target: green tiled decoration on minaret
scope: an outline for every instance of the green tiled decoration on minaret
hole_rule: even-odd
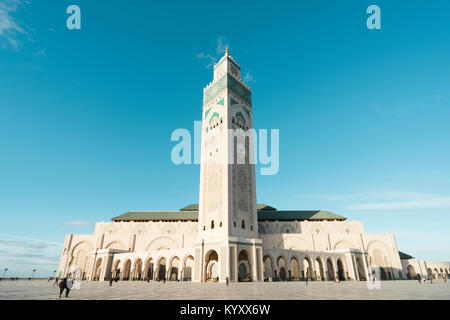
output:
[[[216,81],[212,86],[208,88],[204,95],[204,99],[203,104],[205,105],[212,101],[216,97],[226,88],[230,89],[233,93],[240,97],[244,101],[251,105],[251,92],[232,76],[230,74],[226,74]]]
[[[208,114],[211,110],[213,108],[210,108],[206,110],[205,113],[204,117],[206,120],[206,118]]]

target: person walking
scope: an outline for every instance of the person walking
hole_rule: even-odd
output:
[[[421,280],[421,275],[419,274],[418,273],[417,278],[420,285],[422,281]]]
[[[63,292],[66,288],[67,291],[67,278],[63,278],[60,282],[59,284],[60,292],[59,297],[60,299]]]
[[[229,279],[227,275],[226,280],[226,284],[228,287],[229,283]]]
[[[69,293],[73,286],[73,278],[70,274],[66,281],[66,292],[65,297],[68,297],[69,295]]]
[[[113,278],[111,275],[109,282],[109,286],[111,287],[113,282]]]
[[[57,276],[55,279],[54,285],[53,283],[53,287],[58,283],[59,279]]]

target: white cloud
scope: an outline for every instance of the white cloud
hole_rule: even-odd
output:
[[[218,56],[220,56],[224,54],[226,49],[227,48],[229,47],[227,37],[225,36],[220,36],[217,41],[218,42],[217,45],[216,51]]]
[[[58,245],[58,246],[62,245],[61,243],[50,241],[40,239],[25,237],[17,235],[12,235],[8,234],[0,233],[0,236],[6,237],[10,237],[22,239],[31,241],[40,242],[46,243],[52,245]]]
[[[244,77],[244,82],[248,83],[250,84],[255,82],[254,78],[252,74],[249,73],[251,72],[247,72]]]
[[[217,40],[217,44],[216,51],[217,57],[203,52],[197,54],[197,58],[201,59],[205,59],[209,62],[206,66],[207,70],[208,69],[212,67],[219,61],[219,57],[223,56],[227,47],[228,47],[228,41],[226,36],[219,36]]]
[[[0,239],[0,244],[2,245],[16,247],[34,249],[43,249],[47,248],[50,244],[42,243],[31,243],[26,241],[20,240],[4,239]]]
[[[55,242],[39,239],[7,234],[0,233],[0,265],[8,268],[8,276],[30,276],[30,273],[33,267],[38,270],[36,276],[40,275],[46,277],[57,267],[62,243]]]
[[[197,53],[197,58],[202,59],[206,59],[208,60],[208,64],[206,66],[208,69],[215,65],[217,63],[218,59],[209,54],[206,54],[202,52],[198,54]]]
[[[405,191],[391,190],[386,191],[367,193],[346,194],[324,195],[314,195],[304,196],[304,197],[321,199],[327,201],[339,201],[348,203],[344,207],[344,209],[353,210],[390,210],[413,209],[447,208],[450,208],[450,195],[423,193]]]
[[[8,48],[16,49],[21,46],[20,36],[28,35],[27,31],[17,23],[12,14],[18,10],[20,6],[28,2],[20,0],[5,0],[0,3],[0,46],[5,49]]]
[[[379,104],[371,104],[372,111],[379,115],[395,117],[402,118],[408,117],[416,114],[420,112],[429,112],[433,108],[439,107],[443,105],[448,101],[448,97],[445,93],[439,92],[432,92],[422,96],[397,99],[392,100],[389,104],[377,105]]]

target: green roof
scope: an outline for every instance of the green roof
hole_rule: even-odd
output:
[[[191,204],[187,206],[180,209],[180,211],[198,211],[199,209],[199,205],[197,204]]]
[[[128,212],[111,219],[114,221],[131,221],[164,220],[191,220],[198,221],[198,211],[139,211],[137,212]]]
[[[327,211],[317,210],[300,210],[290,211],[278,210],[266,204],[257,204],[258,212],[258,221],[271,220],[286,220],[290,221],[297,220],[303,221],[304,220],[337,220],[342,221],[346,220],[346,217]],[[142,211],[128,212],[111,219],[114,221],[147,221],[170,220],[174,221],[183,220],[198,221],[198,204],[191,204],[177,211]]]
[[[266,204],[257,204],[257,209],[258,211],[263,210],[277,210],[277,209]]]
[[[399,252],[400,259],[404,260],[413,259],[414,259],[414,257],[410,255],[400,251]]]
[[[306,210],[284,211],[278,211],[280,210],[272,211],[268,211],[258,210],[258,221],[265,220],[346,220],[346,217],[328,211],[316,210]]]

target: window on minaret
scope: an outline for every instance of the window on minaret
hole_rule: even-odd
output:
[[[242,220],[242,228],[245,229],[245,222],[246,221]]]
[[[222,227],[222,221],[220,221],[219,227]]]
[[[250,230],[253,231],[253,228],[251,224],[250,226]]]
[[[211,229],[214,229],[214,222],[212,219],[211,224]]]
[[[236,221],[233,221],[233,224],[235,228],[236,226]]]

